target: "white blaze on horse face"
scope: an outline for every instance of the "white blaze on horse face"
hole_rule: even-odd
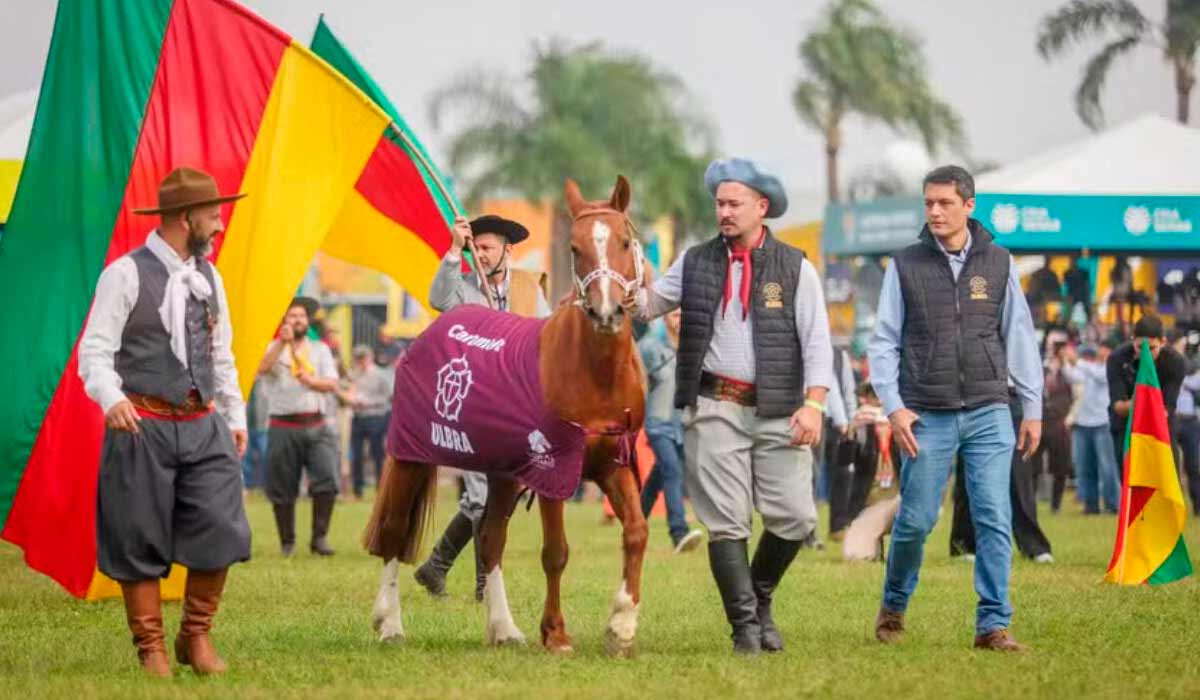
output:
[[[372,616],[373,627],[379,634],[379,641],[383,642],[392,641],[401,641],[405,638],[401,620],[401,611],[398,590],[398,559],[391,559],[385,565],[381,575],[379,591],[375,600]]]
[[[593,226],[593,240],[596,246],[597,262],[600,269],[609,269],[608,254],[608,245],[612,230],[601,220],[596,220]],[[609,276],[602,276],[597,280],[601,286],[602,300],[601,307],[596,312],[602,317],[607,318],[615,313],[615,305],[612,299],[611,288],[613,281]]]
[[[485,644],[492,646],[508,644],[525,644],[525,638],[514,622],[508,602],[502,572],[498,565],[485,577],[484,598],[486,625],[485,630]]]
[[[614,597],[610,616],[605,635],[605,646],[608,653],[615,656],[626,656],[631,653],[637,628],[639,607],[634,601],[628,590],[627,582],[623,581],[621,587]]]

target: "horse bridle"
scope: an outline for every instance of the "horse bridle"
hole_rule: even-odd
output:
[[[607,254],[599,258],[596,268],[582,278],[578,276],[575,266],[576,253],[572,252],[571,261],[572,274],[578,293],[575,305],[586,308],[586,290],[594,282],[603,279],[608,279],[620,284],[626,299],[640,288],[643,279],[644,269],[643,252],[636,227],[625,213],[612,208],[596,208],[581,212],[573,218],[573,224],[586,216],[610,214],[616,214],[624,220],[627,233],[630,237],[634,257],[635,277],[631,280],[609,266]]]

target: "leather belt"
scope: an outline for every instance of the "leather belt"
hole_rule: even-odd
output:
[[[726,401],[744,406],[753,407],[757,405],[756,388],[754,384],[728,378],[702,371],[700,381],[700,395],[719,401]]]
[[[202,417],[213,412],[213,402],[205,403],[198,392],[194,388],[187,396],[183,404],[176,405],[157,397],[127,392],[126,397],[133,405],[136,410],[145,417],[174,419],[183,420]]]
[[[324,414],[317,412],[310,413],[282,414],[269,416],[269,426],[273,427],[296,428],[309,428],[321,426],[325,420]]]

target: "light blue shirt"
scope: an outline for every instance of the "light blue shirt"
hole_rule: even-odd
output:
[[[1107,427],[1109,423],[1108,409],[1110,401],[1106,368],[1104,363],[1082,360],[1074,366],[1064,364],[1062,368],[1063,377],[1072,385],[1081,385],[1082,389],[1075,419],[1075,425],[1081,427]]]
[[[1200,370],[1197,370],[1185,378],[1182,384],[1177,403],[1175,412],[1177,416],[1200,416],[1200,412],[1194,398],[1193,392],[1200,392]]]
[[[1043,369],[1030,312],[1021,287],[1015,264],[1010,257],[1010,271],[1002,310],[1000,332],[1005,343],[1011,381],[1021,402],[1025,419],[1040,420],[1042,416]],[[900,394],[899,373],[904,321],[904,301],[896,267],[893,263],[886,270],[879,300],[876,327],[868,346],[871,382],[887,416],[905,407]],[[945,253],[956,281],[965,263],[972,243],[969,233],[966,245],[956,254]]]

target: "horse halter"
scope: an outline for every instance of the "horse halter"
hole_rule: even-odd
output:
[[[586,290],[593,282],[603,279],[610,279],[620,285],[626,297],[640,288],[643,279],[644,269],[643,251],[636,228],[625,213],[612,208],[596,208],[583,211],[574,217],[575,223],[586,216],[608,214],[616,214],[622,217],[631,240],[631,248],[634,255],[635,275],[633,280],[629,279],[609,266],[607,255],[599,256],[596,268],[582,278],[578,276],[575,266],[575,253],[571,257],[572,274],[579,296],[573,304],[586,308]]]

